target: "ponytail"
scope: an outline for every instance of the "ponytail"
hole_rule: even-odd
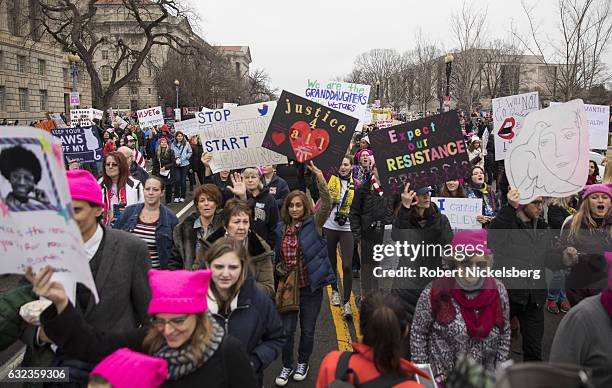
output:
[[[363,336],[363,343],[369,346],[373,349],[375,366],[380,373],[402,376],[405,374],[402,370],[401,365],[401,347],[402,339],[407,323],[407,317],[396,296],[376,293],[365,300],[362,306],[361,319],[360,325]]]

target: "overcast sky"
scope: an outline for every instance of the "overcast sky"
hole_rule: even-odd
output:
[[[249,45],[252,57],[251,69],[263,68],[270,74],[273,87],[296,91],[310,78],[329,79],[338,76],[344,76],[351,71],[355,58],[361,53],[377,48],[393,48],[400,52],[411,49],[417,29],[421,29],[426,37],[439,43],[445,52],[456,46],[449,25],[452,13],[460,10],[462,3],[457,0],[428,0],[424,1],[404,0],[310,0],[304,1],[270,0],[257,1],[243,0],[191,0],[201,19],[200,29],[203,33],[203,38],[213,45]],[[503,38],[508,36],[512,21],[526,36],[529,31],[526,17],[522,9],[520,0],[495,1],[491,0],[470,0],[474,9],[487,9],[489,37]],[[541,33],[557,34],[557,21],[556,0],[539,0],[534,14],[541,23]],[[611,56],[609,52],[606,57],[609,64]]]

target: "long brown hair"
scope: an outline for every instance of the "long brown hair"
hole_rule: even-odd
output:
[[[441,189],[440,190],[440,197],[451,198],[465,198],[466,196],[462,185],[459,182],[455,193],[450,192],[450,190],[449,190],[446,182],[444,182]]]
[[[364,299],[362,306],[360,317],[360,326],[363,337],[363,343],[369,346],[373,349],[374,357],[374,363],[378,371],[382,373],[402,376],[406,374],[401,367],[401,344],[408,324],[409,318],[408,314],[396,296],[392,294],[384,295],[377,291],[371,296]]]
[[[602,183],[606,184],[611,183],[612,183],[612,157],[608,156],[605,158],[606,162],[603,179]]]
[[[587,230],[590,232],[597,228],[597,224],[592,215],[589,202],[588,197],[583,199],[579,207],[577,212],[572,217],[569,231],[568,240],[575,243],[581,230],[583,224],[587,224]],[[604,219],[608,219],[610,217],[612,208],[608,210],[608,213],[604,217]],[[612,228],[609,228],[610,235],[612,238]]]
[[[243,243],[230,237],[223,237],[214,242],[205,253],[204,259],[207,264],[208,268],[211,268],[212,262],[227,253],[235,253],[239,259],[242,267],[241,273],[236,283],[230,288],[230,296],[226,299],[221,295],[217,288],[215,283],[211,280],[209,288],[212,292],[219,307],[219,311],[227,315],[231,309],[231,302],[238,294],[248,275],[249,267],[247,252]]]
[[[196,327],[189,341],[190,341],[192,352],[196,359],[201,359],[203,354],[203,350],[205,350],[205,346],[209,341],[212,334],[212,322],[208,310],[195,315],[196,319]],[[161,332],[153,327],[151,327],[148,331],[143,342],[143,350],[149,354],[153,354],[157,352],[165,342],[165,338]]]
[[[290,225],[292,221],[291,217],[288,210],[290,204],[293,198],[299,197],[302,202],[304,209],[304,214],[302,220],[314,214],[313,208],[310,200],[309,200],[304,192],[297,190],[292,190],[287,196],[285,200],[281,209],[281,221],[286,225]]]
[[[106,162],[111,156],[118,165],[119,173],[117,184],[118,189],[124,188],[128,181],[129,175],[129,168],[126,157],[120,152],[116,151],[107,154],[104,159],[103,178],[103,184],[109,189],[112,185],[112,179],[107,175],[106,170]]]

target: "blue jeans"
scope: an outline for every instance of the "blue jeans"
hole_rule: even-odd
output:
[[[548,300],[551,300],[556,302],[560,302],[567,299],[565,291],[565,281],[566,273],[562,270],[556,270],[558,271],[553,271],[553,275],[551,280],[547,297]]]
[[[181,166],[183,167],[176,166],[174,169],[174,177],[175,181],[174,192],[175,198],[186,198],[186,179],[189,166]]]
[[[300,308],[299,312],[286,313],[281,314],[281,318],[286,338],[285,344],[282,350],[282,356],[283,366],[293,368],[293,362],[294,338],[297,327],[298,315],[299,317],[301,333],[298,350],[298,363],[308,363],[313,350],[316,323],[321,307],[323,296],[323,288],[311,293],[310,287],[304,287],[300,289]]]

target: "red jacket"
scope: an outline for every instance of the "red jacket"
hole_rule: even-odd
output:
[[[349,359],[349,368],[353,369],[358,377],[361,384],[377,378],[380,374],[376,368],[373,359],[373,349],[366,345],[359,343],[353,343],[353,348],[356,353]],[[335,374],[341,351],[332,351],[323,360],[320,367],[316,388],[325,388],[335,380]],[[418,369],[412,362],[402,359],[401,361],[402,369],[408,373],[417,374],[422,376],[428,378],[427,374]],[[406,381],[392,386],[398,388],[423,388],[423,386],[415,381]],[[349,380],[352,384],[352,375],[349,375]]]

